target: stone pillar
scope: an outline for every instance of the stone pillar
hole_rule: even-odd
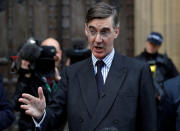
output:
[[[175,0],[171,1],[166,0],[166,8],[165,6],[166,14],[166,21],[165,25],[166,29],[165,35],[166,49],[168,54],[171,59],[172,57],[173,62],[174,62],[178,69],[179,72],[180,70],[180,39],[180,14],[177,12],[180,12],[180,9],[178,5],[180,4],[180,2],[179,0]]]
[[[180,3],[180,1],[176,0],[168,1],[170,0],[154,0],[148,1],[140,0],[136,0],[135,3],[135,55],[139,54],[142,50],[144,50],[146,38],[151,31],[156,31],[162,33],[163,37],[164,37],[164,41],[160,50],[161,53],[167,52],[168,56],[172,59],[179,71],[180,71],[180,51],[179,53],[180,47],[179,43],[180,41],[180,13],[179,15],[180,8],[177,7]]]

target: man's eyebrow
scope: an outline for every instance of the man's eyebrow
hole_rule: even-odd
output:
[[[105,27],[100,30],[102,31],[109,31],[110,29],[111,28]],[[92,29],[97,29],[93,26],[90,26],[87,28]]]
[[[110,28],[106,27],[105,27],[100,30],[102,31],[110,31]]]
[[[90,26],[87,28],[91,29],[95,29],[95,27],[94,26]]]

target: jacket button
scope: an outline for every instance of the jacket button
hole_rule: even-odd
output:
[[[81,118],[79,119],[80,123],[83,123],[84,122],[83,118]]]
[[[114,124],[118,124],[119,122],[119,120],[114,120],[113,122]]]

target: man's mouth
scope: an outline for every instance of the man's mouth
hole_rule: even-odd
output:
[[[96,46],[94,47],[97,49],[102,49],[102,47]]]
[[[99,53],[103,51],[103,47],[99,46],[94,46],[95,52],[99,52]]]

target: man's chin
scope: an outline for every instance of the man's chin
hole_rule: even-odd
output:
[[[94,56],[99,59],[103,59],[105,57],[104,54],[100,53],[96,53],[98,52],[94,53]]]

